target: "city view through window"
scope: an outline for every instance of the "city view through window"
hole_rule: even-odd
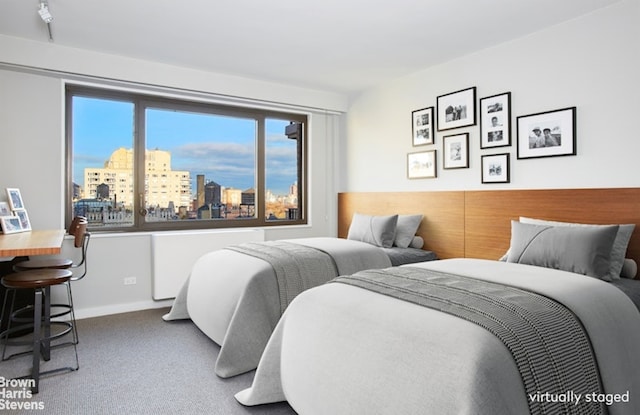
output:
[[[286,135],[296,123],[292,120],[266,116],[253,117],[242,113],[218,113],[197,108],[163,105],[133,100],[110,99],[73,95],[71,101],[71,130],[72,214],[86,216],[93,228],[129,227],[142,224],[193,221],[222,222],[260,220],[266,223],[300,220],[299,201],[302,134]]]

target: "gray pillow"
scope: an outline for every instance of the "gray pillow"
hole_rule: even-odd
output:
[[[418,236],[414,236],[409,246],[409,247],[418,249],[422,249],[424,246],[424,240],[422,237]]]
[[[610,265],[608,275],[604,279],[608,281],[620,279],[628,244],[635,227],[635,224],[620,224],[616,237],[614,241],[610,259]],[[610,226],[612,225],[599,225],[575,223],[566,222],[550,221],[524,217],[520,217],[520,222],[532,224],[558,226],[584,226],[589,227]]]
[[[394,244],[395,246],[405,248],[409,247],[423,218],[423,214],[418,214],[414,215],[398,215],[396,230]]]
[[[614,240],[618,231],[618,225],[591,227],[573,227],[527,224],[516,221],[512,221],[511,243],[507,261],[563,270],[606,280],[609,270],[609,260]]]
[[[624,278],[634,279],[637,274],[637,268],[638,270],[637,264],[633,259],[625,258],[624,263],[620,276]]]
[[[348,232],[347,239],[361,241],[377,246],[388,248],[392,247],[395,237],[396,226],[398,219],[398,215],[384,216],[372,216],[355,213]]]

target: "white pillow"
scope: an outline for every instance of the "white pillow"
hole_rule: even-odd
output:
[[[398,215],[395,237],[394,244],[395,246],[405,248],[409,247],[422,220],[423,216],[422,214],[418,214],[414,215]]]
[[[607,275],[603,279],[609,281],[619,279],[624,263],[628,244],[635,227],[635,224],[619,224],[618,232],[614,241],[613,246],[611,251],[609,271]],[[599,225],[563,222],[543,220],[539,219],[524,217],[520,217],[520,222],[524,223],[540,225],[561,226],[572,226],[593,227],[612,226],[610,225]]]
[[[392,247],[395,237],[398,215],[384,216],[373,216],[354,213],[348,233],[347,239],[365,242],[377,246],[387,248]]]

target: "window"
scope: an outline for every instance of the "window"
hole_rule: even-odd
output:
[[[299,224],[306,223],[306,154],[305,142],[307,115],[211,104],[67,85],[67,123],[68,219],[76,215],[87,216],[91,230],[158,230]]]

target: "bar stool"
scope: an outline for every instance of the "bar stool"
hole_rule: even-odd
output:
[[[68,269],[74,273],[69,281],[77,281],[85,277],[88,271],[87,262],[87,253],[91,234],[87,230],[88,222],[86,218],[81,216],[75,216],[68,230],[69,235],[74,236],[74,248],[80,248],[81,254],[79,261],[75,262],[70,259],[62,257],[40,258],[26,260],[16,263],[13,267],[14,271],[18,272],[47,269]],[[61,313],[50,316],[57,317],[70,314],[73,316],[70,304],[52,304],[50,308],[63,309]],[[74,342],[78,344],[78,337],[77,330],[73,329],[73,336]],[[74,318],[73,323],[74,328],[76,323]],[[81,267],[81,271],[74,271],[80,269]],[[70,290],[70,285],[67,289]]]
[[[8,360],[14,357],[31,354],[33,363],[31,373],[22,377],[34,379],[32,393],[38,393],[40,376],[59,372],[76,371],[79,367],[77,348],[77,336],[70,283],[73,274],[71,270],[51,269],[40,269],[36,270],[18,272],[4,276],[0,281],[8,289],[4,297],[3,311],[10,296],[13,294],[8,317],[8,328],[0,334],[0,339],[3,343],[2,361]],[[75,357],[75,366],[69,366],[40,372],[40,359],[47,361],[51,359],[51,349],[73,345]],[[64,311],[51,315],[51,286],[66,285],[68,300],[68,305],[53,305],[63,307]],[[33,304],[14,311],[15,291],[21,289],[32,289],[35,293]],[[8,339],[12,333],[19,330],[23,330],[29,326],[34,330],[30,340]],[[31,350],[16,353],[5,357],[7,346],[23,346],[31,344]],[[72,341],[52,345],[51,342],[71,333],[73,337]],[[24,313],[33,310],[32,318],[24,317]],[[53,320],[51,319],[68,315],[68,320]],[[14,327],[10,327],[12,322],[25,323]],[[54,332],[51,327],[61,328]]]

